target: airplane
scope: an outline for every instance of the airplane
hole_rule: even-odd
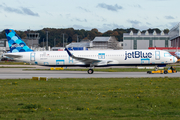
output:
[[[93,74],[94,70],[92,69],[95,67],[118,66],[132,66],[145,65],[145,66],[149,65],[164,66],[168,64],[175,63],[177,60],[177,58],[171,55],[169,52],[161,50],[108,50],[100,50],[78,51],[70,51],[66,48],[65,47],[65,51],[34,51],[29,48],[25,43],[16,33],[13,29],[6,29],[5,31],[7,38],[10,50],[10,53],[4,53],[5,56],[13,58],[15,60],[32,63],[39,65],[57,67],[65,67],[74,66],[89,67],[88,71],[88,74]]]

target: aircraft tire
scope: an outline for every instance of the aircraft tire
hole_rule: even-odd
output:
[[[88,72],[88,74],[93,74],[94,70],[92,69],[90,69],[86,72]]]
[[[165,71],[164,70],[164,74],[167,74],[169,72]]]

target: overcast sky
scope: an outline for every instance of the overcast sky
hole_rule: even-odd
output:
[[[39,30],[45,28],[69,28],[90,30],[96,27],[100,32],[104,32],[108,30],[112,30],[118,28],[129,28],[133,27],[137,29],[144,30],[150,28],[158,28],[162,30],[167,28],[170,29],[175,25],[180,22],[180,5],[179,7],[180,1],[178,0],[0,0],[0,31],[1,31],[7,28],[12,28],[16,30],[25,30],[29,29],[34,30]]]

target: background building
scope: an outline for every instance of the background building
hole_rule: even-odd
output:
[[[87,50],[92,47],[92,42],[89,40],[83,40],[80,42],[73,42],[66,46],[69,50]]]
[[[133,33],[132,31],[129,33],[124,33],[123,36],[123,49],[148,49],[148,47],[171,47],[171,41],[170,43],[168,34],[164,34],[163,30],[159,35],[155,30],[153,33],[149,33],[147,30],[145,33],[141,33],[140,31],[137,33]]]
[[[95,37],[93,41],[87,40],[83,40],[80,42],[73,42],[66,46],[69,50],[94,50],[109,49],[122,49],[122,42],[118,42],[114,36],[109,36],[111,37]]]
[[[0,56],[5,52],[10,50],[9,47],[7,40],[8,39],[0,39]]]
[[[179,23],[171,29],[168,34],[169,34],[169,38],[171,42],[171,46],[174,47],[180,47],[180,23]]]
[[[95,37],[95,39],[93,41],[93,49],[120,49],[120,44],[119,43],[114,36],[109,36],[111,37]]]

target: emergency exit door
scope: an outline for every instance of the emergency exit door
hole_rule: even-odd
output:
[[[155,58],[156,60],[160,60],[160,51],[155,51]]]
[[[31,62],[35,61],[35,52],[31,52],[33,53],[30,53],[30,61],[33,61]]]

